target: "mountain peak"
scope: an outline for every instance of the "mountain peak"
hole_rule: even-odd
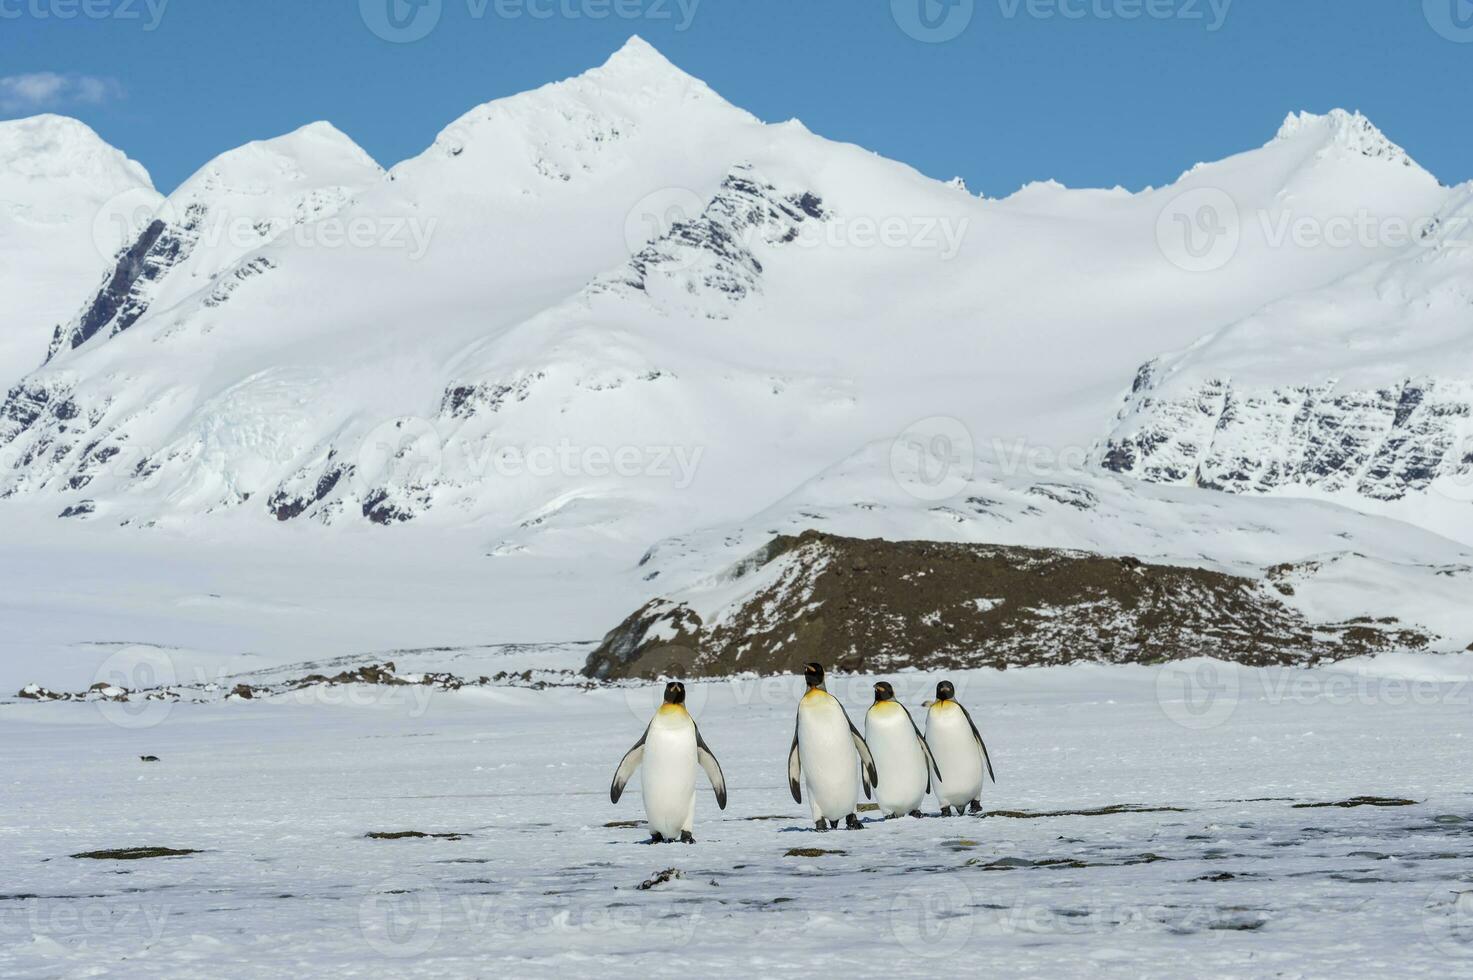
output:
[[[1368,118],[1358,111],[1352,112],[1337,108],[1323,115],[1307,112],[1291,113],[1287,116],[1276,137],[1276,141],[1288,141],[1302,136],[1320,141],[1325,149],[1336,148],[1372,159],[1383,160],[1410,168],[1418,166],[1404,149],[1385,136]]]
[[[137,186],[152,188],[152,182],[145,168],[106,142],[89,126],[75,118],[53,114],[42,114],[14,120],[0,121],[0,171],[30,178],[84,177],[114,191]]]
[[[638,64],[675,67],[662,53],[638,34],[633,34],[626,41],[606,62],[604,67]]]
[[[253,142],[221,156],[228,157],[231,153],[252,150],[290,157],[298,157],[325,154],[353,161],[361,165],[377,168],[377,164],[357,143],[331,123],[324,121],[314,121],[277,137]]]
[[[250,142],[219,154],[187,180],[171,195],[171,199],[235,192],[259,195],[268,188],[289,186],[294,183],[352,186],[363,186],[382,173],[382,168],[355,142],[331,124],[319,120],[277,137]]]
[[[389,179],[400,184],[438,190],[467,178],[484,187],[486,173],[495,173],[498,190],[515,194],[539,191],[607,168],[622,169],[634,145],[675,129],[720,132],[724,127],[756,124],[756,118],[725,101],[705,83],[680,69],[641,37],[633,35],[601,65],[564,80],[487,102],[466,112],[442,130],[429,150],[392,168]],[[448,180],[437,168],[449,164],[461,177]]]
[[[700,83],[670,60],[652,45],[637,34],[632,36],[600,66],[590,70],[578,77],[588,79],[601,86],[616,89],[629,88],[631,84],[642,87],[659,87],[663,84],[675,83],[684,86]]]

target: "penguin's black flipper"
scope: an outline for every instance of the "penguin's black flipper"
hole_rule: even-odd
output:
[[[727,803],[727,794],[724,776],[717,760],[701,736],[698,728],[694,724],[696,737],[698,761],[710,780],[713,789],[717,800],[719,809],[724,810]]]
[[[967,710],[959,702],[955,702],[962,711],[968,722],[981,751],[987,767],[989,776],[995,784],[996,780],[990,760],[990,756],[981,735]]]
[[[801,790],[801,769],[799,751],[798,731],[795,723],[795,732],[788,760],[788,777],[791,794],[795,802],[802,803]]]
[[[932,792],[932,775],[933,771],[937,781],[943,779],[933,754],[926,739],[907,709],[902,705],[902,710],[906,711],[907,717],[910,721],[929,765],[927,773],[927,780],[926,793]]]
[[[610,797],[612,803],[617,804],[628,782],[641,763],[648,731],[648,727],[635,744],[625,755],[616,771],[611,786]]]
[[[846,713],[845,717],[849,724],[851,735],[861,761],[867,799],[870,795],[870,788],[878,786],[878,773],[871,753],[866,742],[861,734],[849,720]]]

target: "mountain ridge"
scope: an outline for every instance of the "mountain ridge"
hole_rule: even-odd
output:
[[[1399,253],[1381,242],[1347,249],[1282,249],[1247,226],[1237,258],[1210,279],[1175,265],[1157,240],[1162,218],[1181,195],[1224,187],[1246,212],[1286,207],[1323,222],[1354,206],[1415,217],[1449,195],[1359,114],[1295,115],[1266,146],[1190,170],[1176,185],[1134,193],[1039,186],[999,202],[979,199],[852,145],[827,141],[796,123],[761,124],[635,38],[600,67],[528,92],[481,104],[450,123],[425,151],[385,172],[344,135],[322,123],[222,154],[183,184],[58,337],[56,362],[11,388],[0,411],[0,497],[56,495],[58,511],[83,520],[186,526],[205,515],[239,510],[257,520],[335,524],[447,523],[488,529],[494,554],[574,553],[589,544],[631,550],[691,528],[752,514],[860,446],[894,436],[920,417],[949,415],[976,437],[1086,446],[1118,407],[1109,397],[1145,362],[1281,302],[1339,283]],[[623,448],[703,460],[690,485],[574,470],[506,478],[496,467],[567,440],[609,454]],[[322,247],[310,234],[334,222],[378,231],[365,246]],[[248,225],[244,240],[209,248],[199,243],[218,212]],[[382,240],[407,225],[426,233],[419,252]],[[331,159],[318,173],[284,162],[296,156]]]

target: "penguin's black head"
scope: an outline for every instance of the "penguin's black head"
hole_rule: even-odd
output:
[[[683,704],[686,696],[685,688],[682,682],[675,681],[667,683],[664,695],[664,702],[668,704]]]
[[[808,688],[812,689],[823,685],[825,676],[823,667],[820,663],[814,662],[804,664],[804,674],[806,683]]]
[[[892,686],[889,682],[881,681],[874,684],[875,700],[876,703],[894,700],[895,695]]]
[[[952,700],[955,696],[955,690],[953,685],[950,681],[944,680],[938,683],[936,693],[936,700],[941,701]]]

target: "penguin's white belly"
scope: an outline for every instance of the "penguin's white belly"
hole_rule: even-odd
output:
[[[679,837],[682,830],[689,830],[693,811],[697,758],[695,731],[688,718],[670,720],[657,716],[647,733],[642,764],[642,793],[650,830],[665,837]]]
[[[856,812],[859,792],[858,753],[854,745],[848,721],[840,704],[829,695],[809,693],[800,704],[798,719],[799,761],[815,816],[836,822]]]
[[[876,800],[884,812],[891,814],[907,814],[919,808],[924,798],[928,776],[925,755],[911,721],[902,708],[894,706],[889,708],[872,708],[866,717],[866,737],[879,777],[879,785],[876,789]]]
[[[946,704],[932,707],[928,715],[926,737],[943,778],[935,787],[936,796],[943,806],[961,806],[980,798],[984,772],[981,750],[963,710],[954,705]]]

